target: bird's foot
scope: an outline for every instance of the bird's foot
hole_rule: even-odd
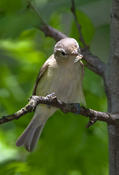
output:
[[[80,103],[72,103],[72,108],[74,109],[72,109],[75,113],[76,114],[80,114]]]
[[[56,94],[54,92],[52,93],[47,95],[46,97],[47,99],[53,101],[51,102],[56,102],[57,100]]]

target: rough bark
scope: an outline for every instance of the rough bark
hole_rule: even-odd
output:
[[[112,3],[111,22],[111,46],[110,57],[107,65],[105,77],[106,83],[106,90],[108,101],[108,112],[113,113],[119,113],[119,0],[113,0]],[[116,126],[108,125],[109,141],[109,159],[110,175],[119,175],[119,126]]]
[[[0,117],[0,124],[2,124],[16,119],[16,120],[20,118],[22,116],[26,114],[35,110],[37,106],[37,105],[42,104],[46,104],[50,107],[51,106],[55,107],[59,109],[63,112],[66,113],[71,112],[76,114],[80,114],[86,117],[89,117],[89,121],[87,127],[89,127],[95,123],[95,122],[99,120],[100,121],[104,121],[110,124],[115,125],[119,123],[119,116],[118,114],[114,114],[103,112],[98,111],[81,106],[80,105],[79,103],[65,103],[57,99],[57,98],[54,93],[50,94],[45,97],[41,96],[32,96],[29,100],[28,104],[26,105],[22,108],[16,112],[10,115]]]

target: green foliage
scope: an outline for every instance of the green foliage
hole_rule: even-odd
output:
[[[84,39],[86,43],[87,44],[89,45],[92,40],[92,38],[94,35],[94,27],[91,21],[87,15],[80,11],[78,11],[76,12],[78,19],[79,24],[80,22],[81,27],[80,29],[82,33]],[[75,23],[75,21],[73,21],[72,25],[72,29],[71,36],[77,38],[78,38],[80,44],[82,47],[82,43],[80,41],[80,37],[79,32]]]
[[[87,119],[78,115],[68,114],[64,114],[60,111],[58,111],[50,118],[45,127],[37,148],[35,152],[31,153],[27,153],[23,148],[17,148],[15,145],[16,139],[21,133],[27,125],[33,114],[29,114],[16,121],[10,122],[0,126],[0,174],[11,175],[68,175],[93,175],[108,174],[108,163],[107,140],[107,131],[105,123],[98,122],[92,127],[90,129],[86,129]],[[1,116],[15,112],[27,103],[27,99],[32,93],[33,86],[38,72],[40,68],[46,59],[46,58],[50,56],[53,50],[54,40],[50,38],[46,38],[42,32],[35,28],[40,23],[39,18],[35,15],[33,11],[26,9],[26,1],[18,0],[0,0],[0,71],[0,114]],[[94,5],[98,8],[99,0],[80,0],[80,2],[76,0],[78,20],[82,26],[82,32],[87,44],[91,45],[91,50],[106,60],[108,55],[109,29],[109,24],[105,23],[102,24],[95,19],[85,13],[88,8]],[[69,10],[70,6],[70,0],[63,1],[65,0],[58,1],[54,0],[35,0],[34,3],[37,4],[42,16],[49,24],[70,36],[76,38],[79,42],[79,35],[71,14]],[[86,98],[87,106],[96,110],[107,111],[106,99],[103,87],[103,82],[100,77],[87,69],[85,70],[84,89]],[[99,15],[101,17],[101,11]]]

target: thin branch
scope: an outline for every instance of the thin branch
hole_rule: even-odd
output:
[[[104,78],[105,71],[106,67],[105,63],[98,58],[97,56],[93,55],[90,51],[86,49],[82,49],[82,52],[83,58],[86,62],[86,66],[91,70],[97,74],[103,77]]]
[[[81,42],[83,45],[83,47],[88,49],[89,47],[86,43],[84,39],[81,31],[81,26],[79,22],[78,24],[78,18],[76,12],[75,4],[75,0],[71,0],[71,5],[72,3],[71,8],[71,10],[74,17],[75,22],[79,33],[79,38]]]
[[[46,25],[45,21],[44,21],[40,15],[39,11],[33,4],[30,0],[26,1],[28,2],[27,5],[28,10],[30,8],[36,13],[39,18],[41,23],[44,25]]]
[[[27,8],[31,8],[38,16],[40,20],[41,24],[39,26],[35,26],[42,31],[45,35],[46,36],[52,37],[53,38],[57,41],[61,40],[62,39],[68,37],[66,35],[59,31],[54,28],[53,28],[46,23],[42,18],[39,12],[39,11],[34,5],[31,1],[28,1],[28,5]]]
[[[70,112],[77,114],[80,114],[86,117],[89,117],[89,120],[88,127],[95,123],[97,120],[102,121],[115,125],[119,125],[118,120],[119,122],[119,114],[111,114],[103,112],[96,111],[92,109],[89,109],[84,107],[80,107],[80,104],[78,103],[72,103],[68,104],[61,101],[57,99],[57,98],[53,92],[52,94],[45,96],[47,97],[37,96],[32,96],[29,100],[28,104],[21,109],[16,112],[16,113],[6,116],[1,117],[0,120],[0,124],[2,124],[13,120],[18,119],[22,116],[33,111],[34,111],[38,104],[47,104],[47,105],[55,107],[61,110],[65,113]]]
[[[48,36],[55,39],[57,41],[61,40],[62,39],[68,37],[66,35],[59,31],[54,28],[50,27],[52,26],[46,25],[42,25],[37,27],[44,33],[46,37]]]
[[[89,51],[89,47],[86,43],[84,39],[82,34],[81,27],[80,23],[78,22],[78,18],[76,13],[75,0],[71,0],[71,10],[74,17],[75,22],[79,33],[79,38],[81,42],[82,43],[84,48],[82,50],[83,55],[85,60],[88,64],[87,63],[87,67],[93,71],[94,72],[102,76],[103,78],[104,76],[105,66],[104,62],[101,61],[98,57],[94,55]]]

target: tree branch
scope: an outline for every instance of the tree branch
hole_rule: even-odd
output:
[[[81,108],[79,103],[72,103],[68,104],[61,101],[57,99],[57,98],[53,92],[52,94],[45,96],[47,97],[39,96],[32,96],[29,100],[28,104],[19,110],[15,113],[10,115],[1,117],[0,120],[0,124],[2,124],[13,120],[18,119],[22,116],[35,110],[36,107],[40,104],[44,104],[55,107],[59,109],[65,113],[71,112],[76,114],[80,114],[86,117],[89,117],[89,122],[87,126],[88,127],[89,127],[97,121],[97,120],[102,121],[115,125],[119,124],[117,121],[119,121],[119,114],[112,114],[103,112],[95,111],[96,110],[86,108],[81,106]]]
[[[40,29],[43,33],[44,31],[45,36],[47,37],[48,36],[53,38],[57,41],[61,40],[62,39],[67,37],[67,36],[54,28],[50,27],[52,26],[46,25],[42,25],[37,27]]]
[[[86,43],[84,39],[81,31],[81,26],[79,22],[78,24],[78,18],[76,13],[75,0],[71,0],[71,11],[74,17],[75,22],[79,33],[79,38],[81,42],[83,45],[83,47],[88,49],[89,47]]]
[[[82,52],[83,58],[86,62],[86,66],[91,70],[97,74],[103,77],[104,78],[105,71],[106,67],[105,63],[98,58],[97,56],[93,55],[90,51],[86,49],[82,49]]]
[[[45,22],[42,18],[39,12],[39,11],[34,5],[31,1],[28,1],[27,9],[28,8],[34,9],[32,10],[36,13],[40,20],[41,24],[38,26],[36,27],[39,29],[46,35],[44,36],[48,36],[53,38],[57,41],[61,40],[62,39],[68,37],[66,35],[61,32],[50,26],[46,23]]]
[[[98,57],[94,55],[89,51],[89,47],[86,43],[84,39],[82,34],[81,27],[80,23],[78,22],[78,18],[76,13],[75,0],[71,0],[71,11],[74,17],[75,22],[79,33],[79,38],[81,42],[82,43],[84,48],[82,50],[83,55],[85,60],[87,63],[87,65],[86,66],[94,72],[102,76],[103,78],[104,76],[105,66],[104,62],[101,61]]]

